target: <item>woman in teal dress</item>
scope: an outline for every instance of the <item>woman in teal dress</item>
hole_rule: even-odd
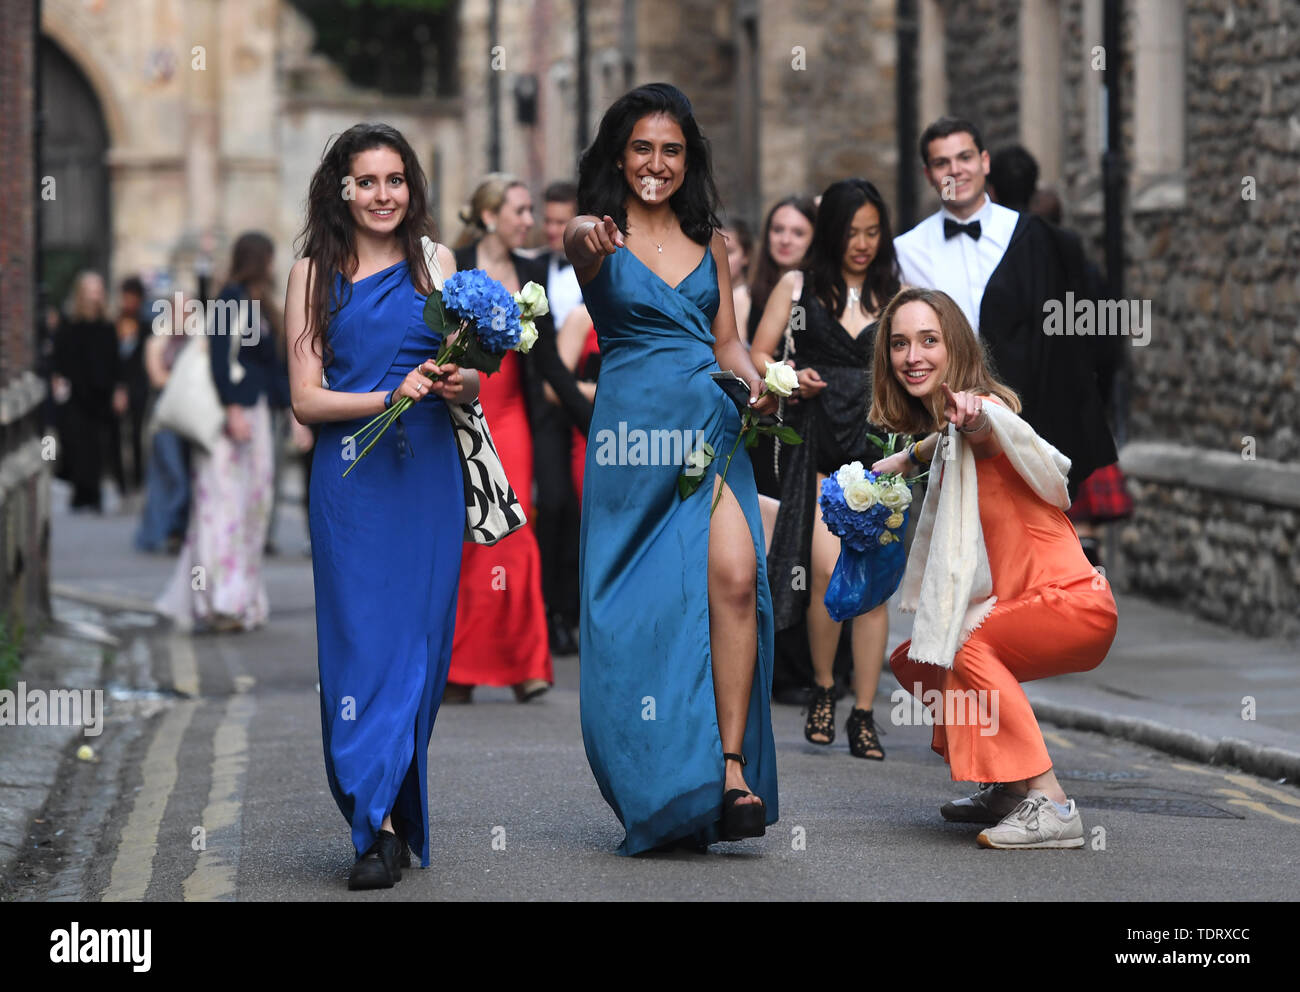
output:
[[[286,308],[293,410],[301,423],[322,425],[314,453],[309,494],[324,757],[330,790],[349,825],[356,858],[348,880],[352,889],[385,888],[397,883],[414,850],[427,868],[430,858],[427,751],[447,675],[454,629],[465,508],[459,458],[445,401],[467,401],[478,395],[478,373],[432,363],[441,341],[421,319],[425,298],[433,286],[420,240],[432,234],[422,171],[406,139],[387,125],[360,124],[343,133],[327,150],[311,183],[302,257],[291,270]],[[344,480],[343,474],[359,453],[351,435],[402,395],[417,401]],[[443,274],[455,271],[451,253],[439,245],[435,251]],[[445,376],[433,383],[423,373],[439,371]]]
[[[776,408],[738,335],[708,150],[685,96],[669,84],[653,84],[631,91],[611,107],[579,165],[580,215],[566,229],[565,244],[599,337],[602,365],[585,466],[581,542],[581,719],[586,752],[601,792],[627,831],[619,853],[635,854],[680,843],[700,847],[716,841],[758,836],[778,818],[775,755],[769,705],[772,673],[772,620],[761,523],[751,465],[743,445],[731,463],[716,511],[709,515],[721,469],[742,425],[736,406],[708,374],[729,369],[749,384],[751,406],[762,414]],[[717,453],[699,490],[683,500],[676,485],[685,458],[704,441]]]

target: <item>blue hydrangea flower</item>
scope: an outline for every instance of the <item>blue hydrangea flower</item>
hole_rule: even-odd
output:
[[[512,294],[498,281],[488,276],[483,270],[473,269],[457,272],[446,280],[443,290],[443,303],[446,310],[459,319],[469,321],[482,347],[492,353],[503,353],[518,346],[522,330],[519,307]]]
[[[827,529],[852,549],[862,552],[876,551],[880,549],[879,538],[886,529],[886,521],[892,512],[879,503],[862,512],[852,510],[846,502],[842,487],[834,474],[823,481],[819,498],[819,503]],[[877,477],[869,471],[865,476],[872,481]]]

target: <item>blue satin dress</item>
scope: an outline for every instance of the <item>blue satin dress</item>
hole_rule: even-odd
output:
[[[395,828],[427,868],[430,856],[426,753],[446,681],[452,647],[465,512],[460,462],[446,405],[437,396],[428,396],[404,414],[345,479],[341,476],[358,450],[347,439],[370,418],[323,424],[313,455],[309,516],[313,555],[324,755],[330,790],[349,825],[358,858],[371,847],[385,815],[391,812]],[[325,372],[331,389],[347,392],[386,391],[399,385],[412,368],[435,356],[441,339],[421,320],[425,297],[416,292],[405,260],[355,283],[345,307],[330,321],[327,338],[334,355]]]
[[[713,687],[708,602],[708,554],[712,484],[742,425],[735,405],[708,376],[717,370],[711,326],[719,304],[717,274],[711,250],[678,286],[672,288],[624,247],[611,254],[582,292],[597,331],[602,360],[585,466],[581,536],[581,719],[586,753],[601,792],[627,831],[618,853],[632,855],[675,840],[718,841],[724,785],[724,762]],[[777,777],[770,707],[773,649],[772,611],[765,566],[764,538],[750,459],[742,445],[725,478],[745,514],[757,561],[757,663],[743,742],[748,786],[766,803],[768,824],[778,820]],[[671,464],[673,439],[708,440],[717,454],[700,489],[683,501],[676,490],[682,463]]]

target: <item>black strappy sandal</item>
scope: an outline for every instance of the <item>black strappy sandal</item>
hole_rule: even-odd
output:
[[[836,686],[824,687],[814,684],[807,705],[807,717],[804,730],[805,737],[809,742],[822,746],[826,746],[832,743],[835,737],[835,714]],[[821,734],[826,740],[814,740],[812,734]]]
[[[738,804],[738,800],[755,794],[741,789],[731,789],[724,793],[720,834],[723,841],[731,841],[764,836],[766,806],[761,800],[757,803]],[[737,760],[743,767],[748,763],[742,754],[724,753],[724,760]]]
[[[872,711],[854,707],[846,724],[846,732],[849,738],[850,750],[853,756],[870,760],[884,761],[885,753],[877,735]],[[869,752],[880,752],[875,754]]]

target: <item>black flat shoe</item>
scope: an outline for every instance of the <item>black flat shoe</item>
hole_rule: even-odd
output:
[[[380,831],[374,844],[354,865],[349,875],[348,888],[352,890],[391,888],[401,879],[402,861],[406,846],[393,832]],[[409,865],[409,854],[405,855]]]
[[[738,804],[739,800],[755,794],[741,789],[732,789],[724,792],[720,832],[721,840],[731,841],[764,836],[766,827],[765,822],[766,807],[763,802]],[[736,760],[743,766],[748,763],[742,754],[724,753],[724,759]]]

